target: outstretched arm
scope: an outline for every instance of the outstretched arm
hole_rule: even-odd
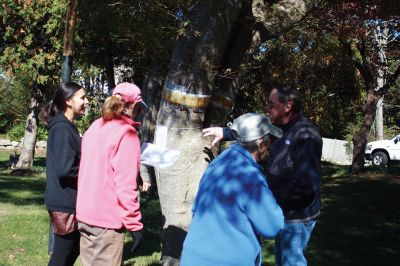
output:
[[[210,136],[214,136],[215,137],[213,141],[212,142],[212,146],[213,146],[219,142],[219,141],[224,140],[230,141],[235,139],[230,128],[226,127],[212,127],[208,128],[204,128],[202,132],[204,137]]]

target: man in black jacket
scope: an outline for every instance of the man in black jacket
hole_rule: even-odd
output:
[[[279,87],[271,90],[267,104],[267,112],[272,122],[283,130],[283,136],[272,144],[267,160],[264,166],[267,179],[270,188],[284,212],[285,222],[284,228],[275,239],[275,251],[276,265],[307,265],[304,252],[320,211],[320,163],[322,152],[322,139],[318,130],[303,114],[301,110],[301,100],[297,90],[286,87]],[[234,140],[233,134],[227,128],[214,128],[203,129],[204,136],[214,135],[213,145],[221,139]]]

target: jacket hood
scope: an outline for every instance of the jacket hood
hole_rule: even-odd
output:
[[[59,113],[50,118],[48,126],[49,131],[54,125],[55,125],[59,123],[65,123],[73,127],[74,128],[76,128],[76,126],[67,119],[62,113]]]

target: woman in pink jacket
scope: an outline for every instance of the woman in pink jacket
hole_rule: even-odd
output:
[[[121,265],[125,230],[131,231],[134,241],[134,247],[138,246],[142,238],[141,229],[143,228],[138,197],[137,179],[140,162],[140,146],[138,134],[135,128],[141,123],[133,121],[140,111],[142,99],[140,90],[136,85],[129,83],[121,83],[113,90],[113,96],[106,99],[102,111],[102,117],[96,120],[84,134],[82,142],[82,152],[78,180],[78,191],[76,212],[79,223],[78,227],[81,234],[80,248],[82,265]]]

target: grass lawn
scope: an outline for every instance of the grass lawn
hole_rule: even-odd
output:
[[[400,210],[397,205],[400,201],[400,165],[395,165],[383,169],[369,167],[362,173],[358,175],[349,175],[345,167],[323,164],[322,209],[309,245],[308,254],[310,266],[317,265],[331,266],[344,265],[399,265],[400,257]]]
[[[44,205],[45,176],[43,172],[45,163],[44,157],[35,158],[35,168],[39,173],[27,176],[10,176],[7,167],[9,156],[7,152],[0,152],[0,266],[10,265],[27,266],[47,265],[49,258],[47,253],[49,222],[47,211]],[[143,221],[146,227],[144,232],[145,238],[139,250],[134,255],[129,251],[130,243],[125,246],[123,261],[123,265],[158,265],[160,258],[161,213],[158,200],[156,195],[143,195],[141,203],[142,207]],[[132,239],[128,233],[125,241],[129,242]],[[81,265],[78,258],[78,262],[74,265]]]
[[[314,232],[311,239],[307,253],[309,265],[398,265],[400,260],[400,211],[396,204],[400,202],[400,169],[399,165],[386,169],[379,169],[369,168],[361,174],[356,176],[348,174],[347,167],[328,164],[323,164],[323,183],[322,187],[323,197],[323,207]],[[28,176],[10,176],[6,168],[8,154],[0,151],[0,265],[47,265],[49,258],[47,254],[48,232],[48,218],[43,199],[45,181],[43,172],[44,158],[40,157],[35,160],[36,167],[41,173]],[[123,260],[125,265],[159,265],[160,254],[161,216],[157,195],[143,195],[142,200],[142,209],[145,228],[145,238],[141,247],[134,255],[129,252],[130,244],[127,244]],[[263,242],[264,265],[274,265],[273,250],[273,241]],[[127,235],[127,243],[131,237]]]

